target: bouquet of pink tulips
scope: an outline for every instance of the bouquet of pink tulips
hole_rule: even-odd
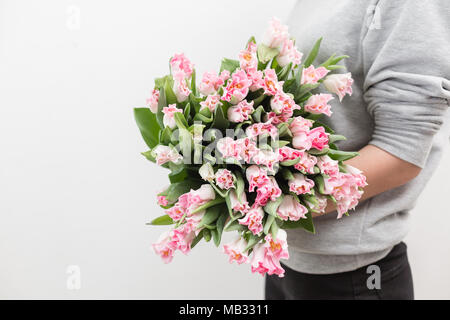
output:
[[[352,95],[352,79],[350,73],[329,74],[342,67],[336,64],[346,56],[332,56],[318,66],[313,65],[321,43],[320,38],[304,60],[288,33],[288,28],[273,18],[260,44],[252,37],[238,56],[238,60],[223,59],[219,73],[206,71],[197,86],[194,65],[182,54],[176,54],[170,60],[170,74],[155,80],[155,87],[147,103],[149,108],[135,108],[135,118],[142,135],[150,150],[142,154],[149,160],[169,170],[170,186],[157,194],[157,202],[167,213],[151,221],[151,225],[172,225],[153,246],[154,250],[166,262],[170,262],[176,250],[187,253],[201,240],[211,241],[219,247],[223,231],[234,231],[237,235],[236,241],[223,245],[223,250],[229,257],[230,262],[249,263],[253,272],[284,275],[279,259],[289,259],[285,228],[301,228],[314,233],[312,213],[323,213],[328,201],[336,203],[338,219],[356,206],[366,183],[361,171],[343,163],[358,153],[340,151],[334,142],[345,138],[319,122],[320,117],[332,115],[329,103],[335,93],[341,101],[346,94]],[[329,93],[317,93],[323,89]]]

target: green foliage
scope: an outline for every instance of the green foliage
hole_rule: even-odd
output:
[[[279,50],[276,48],[271,48],[261,43],[260,43],[257,48],[257,52],[258,58],[259,61],[264,64],[268,63],[268,62],[279,54]]]
[[[146,224],[150,225],[170,225],[175,223],[167,214],[165,215],[163,215],[152,220],[152,221]]]
[[[317,56],[318,53],[320,48],[321,42],[323,38],[322,37],[318,39],[311,50],[304,62],[303,65],[305,68],[309,67],[313,62]]]
[[[135,120],[143,138],[145,142],[149,148],[154,148],[159,142],[159,137],[160,127],[158,124],[155,114],[151,112],[150,108],[134,108],[134,114]]]
[[[297,221],[284,221],[282,225],[283,230],[284,229],[289,229],[302,228],[305,230],[314,234],[315,233],[315,229],[312,216],[310,212],[309,211],[306,215],[306,219],[300,219]]]
[[[222,70],[227,70],[231,72],[229,73],[233,73],[238,67],[239,69],[240,64],[238,60],[223,58],[222,62],[221,63],[220,72],[224,71]]]

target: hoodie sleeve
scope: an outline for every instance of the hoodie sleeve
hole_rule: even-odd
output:
[[[392,154],[397,157],[420,167],[424,166],[431,148],[434,136],[441,126],[449,106],[450,94],[450,1],[446,0],[421,1],[415,0],[400,0],[396,1],[380,0],[371,18],[372,22],[362,40],[361,46],[365,80],[364,85],[364,99],[367,104],[368,111],[374,122],[374,130],[370,143]]]

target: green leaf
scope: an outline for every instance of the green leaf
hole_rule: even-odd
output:
[[[196,237],[195,237],[191,243],[191,249],[195,247],[199,242],[202,238],[203,240],[203,231],[202,229]]]
[[[217,106],[214,112],[214,120],[211,126],[212,128],[216,128],[220,130],[224,130],[228,128],[229,126],[229,122],[227,118],[224,114],[223,106]]]
[[[258,58],[261,63],[265,64],[269,62],[272,59],[279,54],[279,50],[276,48],[271,48],[261,43],[261,44],[258,45],[257,52]]]
[[[311,149],[307,152],[310,154],[316,156],[320,156],[324,155],[328,153],[330,149],[328,148],[324,148],[321,150],[315,149]]]
[[[223,58],[221,63],[220,72],[224,71],[222,70],[227,70],[231,72],[229,73],[233,73],[240,65],[240,62],[237,60],[225,58]]]
[[[283,225],[282,226],[283,229],[291,229],[302,228],[309,232],[313,233],[314,234],[315,233],[315,229],[312,216],[310,212],[309,211],[306,215],[306,219],[300,219],[297,221],[284,221]]]
[[[243,225],[239,224],[238,220],[233,220],[223,229],[228,232],[231,231],[242,231],[247,229],[247,227]]]
[[[312,49],[308,55],[306,59],[303,64],[305,68],[309,67],[312,64],[316,57],[319,51],[321,42],[322,41],[322,37],[317,40]]]
[[[194,96],[197,96],[196,78],[196,72],[194,68],[191,76],[191,91]]]
[[[165,127],[161,132],[160,130],[160,143],[167,145],[171,143],[171,139],[172,133],[171,129],[169,127]]]
[[[313,128],[320,127],[324,127],[325,131],[330,134],[334,134],[334,130],[331,129],[331,128],[324,124],[318,121],[314,121],[313,126]]]
[[[159,137],[160,127],[156,119],[156,115],[148,108],[134,108],[134,117],[143,138],[145,142],[150,148],[154,148],[159,142]]]
[[[180,148],[182,153],[184,157],[186,157],[190,154],[193,149],[194,144],[193,141],[193,135],[187,129],[183,128],[179,128],[179,136]],[[177,114],[176,112],[175,115]]]
[[[276,217],[272,215],[268,215],[263,230],[264,234],[268,234],[271,227],[271,226],[275,220]]]
[[[186,120],[188,122],[190,118],[190,109],[191,111],[190,103],[187,103],[186,105],[183,113],[184,117]]]
[[[176,104],[177,102],[177,98],[172,88],[173,82],[172,78],[170,77],[171,78],[167,78],[165,83],[164,86],[164,90],[167,104]]]
[[[214,199],[209,201],[193,210],[191,213],[194,214],[200,211],[205,210],[209,208],[225,202],[225,200],[226,199],[217,197],[217,198]],[[208,223],[205,224],[209,224],[209,221]]]
[[[300,100],[303,96],[319,86],[320,84],[321,83],[317,83],[313,84],[304,84],[297,88],[297,89],[295,93],[294,98],[295,101]]]
[[[205,225],[209,225],[216,221],[219,216],[223,210],[223,206],[213,206],[215,207],[211,207],[207,208],[205,213],[201,221],[198,226],[199,228]]]
[[[185,165],[177,165],[179,166],[175,166],[172,171],[168,176],[171,183],[175,183],[180,182],[185,180],[188,176],[186,169],[184,166]]]
[[[272,145],[274,149],[279,148],[281,148],[291,143],[289,142],[291,141],[281,140],[272,140]]]
[[[188,124],[184,115],[180,112],[176,112],[173,114],[174,118],[176,124],[179,129],[186,129],[188,126]]]
[[[147,158],[147,160],[151,161],[152,162],[156,163],[156,160],[152,153],[152,150],[150,150],[148,151],[140,153]]]
[[[176,202],[181,195],[188,192],[192,189],[196,189],[200,187],[203,183],[204,182],[200,180],[186,179],[186,180],[178,182],[179,183],[172,183],[168,188],[166,192],[167,192],[167,200],[170,202]]]
[[[146,224],[150,225],[170,225],[175,223],[167,214],[162,216],[161,216],[154,219],[150,222]]]
[[[209,242],[211,239],[211,231],[208,229],[203,229],[203,236],[206,242]]]
[[[315,181],[315,185],[320,193],[323,194],[325,194],[325,186],[324,177],[322,175],[318,175],[312,179]]]
[[[215,232],[212,233],[214,242],[217,247],[220,245],[221,240],[225,223],[225,222],[228,217],[228,215],[223,213],[223,214],[220,215],[218,219],[217,219]]]
[[[215,190],[222,198],[226,198],[230,190],[222,190],[217,187],[214,183],[210,182],[209,182],[211,185]]]
[[[255,122],[261,122],[262,114],[263,113],[265,112],[264,108],[261,104],[261,106],[257,107],[255,111],[252,113],[252,117]]]
[[[284,179],[289,181],[293,179],[294,179],[294,177],[292,173],[292,172],[287,169],[282,169],[281,172]]]
[[[328,156],[334,160],[343,161],[353,158],[359,155],[359,153],[357,152],[349,152],[338,150],[330,149],[328,153]]]
[[[300,162],[301,158],[299,156],[298,158],[290,160],[288,160],[280,162],[280,165],[283,166],[293,166],[299,162]]]
[[[277,217],[277,210],[283,200],[284,196],[282,193],[275,201],[269,201],[263,209],[267,213],[271,216]]]
[[[272,235],[272,238],[275,239],[276,239],[277,233],[279,229],[278,225],[275,220],[275,223],[272,223],[271,226],[270,230]]]
[[[194,121],[201,121],[203,123],[211,123],[213,120],[213,116],[211,113],[210,117],[207,117],[200,113],[196,113],[194,117]]]
[[[165,106],[166,108],[167,104],[166,99],[165,92],[164,90],[160,90],[160,95],[158,101],[158,108],[156,116],[157,121],[161,129],[162,128],[166,127],[164,125],[163,119],[164,115],[162,111]]]
[[[164,88],[165,83],[168,77],[169,79],[170,75],[166,75],[166,76],[160,78],[156,78],[155,81],[155,87],[160,91],[162,91]]]
[[[290,131],[288,123],[283,122],[278,125],[277,125],[279,137],[293,137],[292,132]]]
[[[292,62],[282,68],[277,74],[277,77],[279,81],[283,81],[287,79],[292,68]]]
[[[329,143],[333,143],[337,141],[347,140],[346,139],[346,137],[342,135],[338,135],[332,134],[328,136],[329,140]]]
[[[246,47],[246,49],[251,42],[252,42],[256,44],[256,40],[254,36],[251,36],[249,40],[247,42]]]
[[[323,63],[320,66],[324,67],[330,70],[336,69],[336,67],[344,67],[335,65],[343,59],[349,58],[349,56],[345,55],[344,55],[336,57],[334,53],[332,56]]]
[[[241,173],[239,171],[235,171],[236,181],[236,191],[237,197],[239,202],[242,202],[242,194],[244,194],[245,183]]]
[[[249,237],[248,243],[246,248],[242,251],[245,252],[249,250],[259,242],[261,241],[263,237],[251,234]]]

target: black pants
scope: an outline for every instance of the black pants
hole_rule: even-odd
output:
[[[363,267],[356,270],[342,273],[321,275],[307,274],[295,271],[283,265],[285,272],[285,278],[280,278],[277,276],[267,276],[265,286],[265,296],[267,300],[330,300],[334,299],[345,300],[360,300],[383,299],[410,300],[414,299],[413,285],[411,271],[407,256],[407,246],[402,242],[394,247],[386,257],[368,266]]]

